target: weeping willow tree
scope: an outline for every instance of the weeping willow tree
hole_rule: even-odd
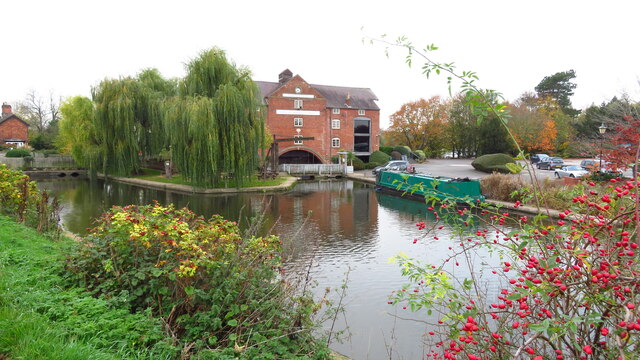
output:
[[[59,123],[59,135],[56,141],[57,148],[63,153],[70,153],[78,165],[88,168],[96,168],[97,164],[92,163],[92,160],[100,157],[96,153],[98,150],[95,140],[95,132],[93,128],[93,102],[88,98],[81,96],[67,98],[60,106],[60,110],[62,117]]]
[[[140,171],[142,154],[157,154],[166,144],[166,137],[164,133],[161,116],[162,103],[167,97],[175,94],[176,90],[175,82],[163,79],[155,68],[142,71],[136,78],[107,79],[101,82],[92,92],[94,104],[93,126],[96,134],[96,145],[99,150],[92,154],[91,163],[96,165],[99,170],[106,174],[127,175]]]
[[[166,101],[164,109],[164,126],[171,149],[173,162],[184,177],[194,185],[214,186],[220,183],[224,176],[233,176],[239,185],[246,181],[253,173],[259,162],[258,150],[263,143],[264,120],[260,110],[260,95],[257,85],[250,79],[250,72],[246,69],[239,69],[227,61],[224,51],[215,48],[202,53],[186,65],[187,74],[179,87],[180,95]]]

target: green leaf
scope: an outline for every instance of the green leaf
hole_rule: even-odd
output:
[[[236,334],[233,334],[229,335],[228,339],[231,341],[233,341],[237,340],[237,336]]]
[[[227,324],[230,326],[235,327],[238,325],[238,321],[235,319],[230,319]]]

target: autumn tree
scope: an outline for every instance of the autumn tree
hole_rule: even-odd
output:
[[[408,146],[414,150],[418,149],[423,150],[429,155],[433,156],[441,153],[445,146],[447,139],[446,128],[448,120],[448,107],[446,103],[442,101],[440,97],[434,96],[428,100],[422,99],[416,101],[403,104],[399,110],[390,116],[391,124],[386,133],[394,143]]]

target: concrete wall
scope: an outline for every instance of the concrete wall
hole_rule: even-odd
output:
[[[70,155],[49,155],[46,157],[40,153],[36,153],[30,165],[25,162],[24,158],[7,158],[4,153],[0,153],[0,163],[6,164],[9,168],[16,169],[24,169],[26,164],[29,168],[54,169],[59,169],[78,168],[78,166]]]

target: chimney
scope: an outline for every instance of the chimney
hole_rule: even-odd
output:
[[[293,74],[292,73],[289,69],[287,69],[285,70],[279,74],[279,84],[281,85],[285,83],[292,78]]]
[[[352,107],[351,106],[351,94],[349,93],[348,92],[346,98],[345,103],[348,108]]]
[[[5,103],[2,104],[2,116],[9,115],[7,114],[12,114],[12,109],[11,105],[10,105],[5,102]]]

